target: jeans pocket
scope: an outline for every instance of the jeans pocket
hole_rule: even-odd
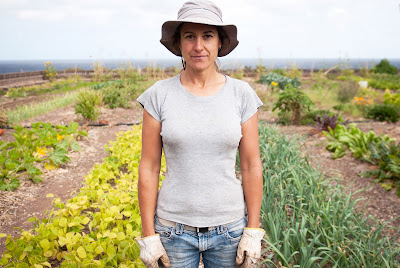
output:
[[[162,225],[156,218],[154,223],[155,231],[156,233],[160,235],[160,239],[163,241],[165,241],[171,239],[174,231],[174,228],[167,226]]]
[[[228,239],[233,242],[237,242],[240,241],[244,231],[244,226],[245,228],[247,224],[247,220],[245,217],[235,222],[227,225],[226,228],[226,234]]]

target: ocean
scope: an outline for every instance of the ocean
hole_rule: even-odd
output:
[[[91,70],[97,62],[110,69],[122,68],[129,64],[135,68],[140,67],[142,68],[151,66],[160,68],[175,67],[181,68],[181,62],[179,57],[175,59],[148,59],[130,60],[122,59],[84,60],[80,59],[74,60],[0,60],[0,73],[9,73],[20,72],[39,71],[45,69],[44,63],[49,61],[54,65],[57,70],[64,70],[68,68],[79,68],[87,70]],[[242,68],[246,66],[254,68],[259,64],[263,65],[268,69],[274,69],[278,68],[283,69],[295,66],[300,69],[326,69],[334,66],[338,64],[343,68],[357,69],[366,67],[370,68],[379,63],[380,59],[292,59],[242,59],[220,58],[221,66],[222,69],[235,69]],[[388,59],[391,64],[400,68],[400,59]]]

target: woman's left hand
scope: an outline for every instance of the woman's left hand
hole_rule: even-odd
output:
[[[256,267],[257,263],[261,256],[261,241],[264,236],[265,232],[262,228],[244,228],[244,231],[238,247],[237,255],[236,260],[236,264],[240,267],[245,268],[249,268]]]

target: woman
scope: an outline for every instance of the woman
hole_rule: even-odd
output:
[[[142,238],[136,239],[142,251],[140,257],[147,267],[198,267],[201,253],[205,267],[235,267],[240,264],[246,267],[253,267],[259,258],[264,230],[259,228],[259,218],[262,196],[262,168],[259,154],[258,137],[257,110],[262,103],[250,86],[244,82],[219,73],[215,62],[218,56],[224,56],[231,52],[238,44],[236,26],[223,24],[220,10],[214,3],[207,1],[189,1],[178,11],[178,20],[165,22],[162,27],[162,36],[161,43],[174,54],[182,57],[183,71],[177,76],[157,82],[137,99],[144,108],[142,136],[142,153],[139,169],[139,200],[142,222]],[[166,177],[159,192],[158,187],[162,149],[164,149],[167,166]],[[242,178],[242,184],[235,176],[236,149],[239,149]]]

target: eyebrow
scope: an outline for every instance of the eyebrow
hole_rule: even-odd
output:
[[[215,31],[211,30],[207,30],[209,31],[204,31],[203,34],[214,33],[215,35]],[[188,34],[189,33],[194,34],[194,32],[188,31],[187,31],[182,34]]]

